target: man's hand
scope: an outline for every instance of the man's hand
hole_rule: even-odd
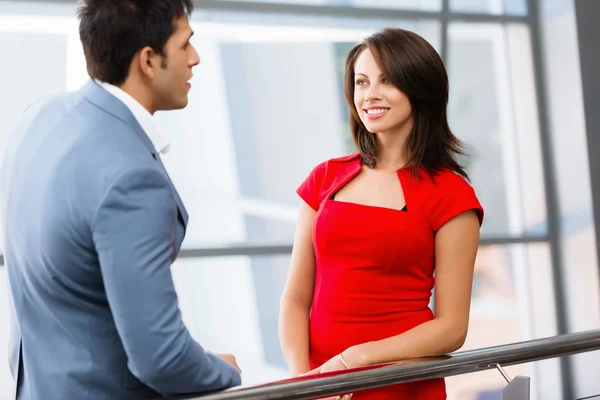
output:
[[[237,363],[235,356],[230,354],[214,354],[214,355],[233,366],[234,367],[241,373],[242,372]]]

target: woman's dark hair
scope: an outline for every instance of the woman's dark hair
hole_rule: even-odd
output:
[[[414,126],[407,139],[405,149],[412,172],[416,175],[419,167],[423,166],[432,177],[436,171],[447,168],[468,179],[468,175],[455,159],[458,154],[464,154],[462,143],[450,130],[447,119],[447,107],[449,92],[448,77],[442,60],[434,48],[423,38],[412,32],[396,28],[386,28],[368,37],[350,51],[346,59],[344,89],[346,101],[350,110],[350,126],[354,141],[361,154],[362,163],[372,168],[377,164],[378,150],[375,134],[369,132],[363,124],[354,105],[354,68],[358,57],[366,48],[371,51],[384,76],[408,97],[412,108],[412,115]]]
[[[132,59],[137,52],[147,46],[163,56],[166,43],[174,31],[176,20],[191,13],[193,9],[193,0],[84,0],[78,11],[80,22],[79,32],[85,55],[88,73],[91,78],[115,85],[120,85],[126,80]]]

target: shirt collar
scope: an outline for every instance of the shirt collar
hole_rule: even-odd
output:
[[[141,104],[125,91],[114,85],[96,80],[97,83],[108,92],[126,105],[151,141],[157,152],[164,154],[168,152],[170,145],[168,141],[161,133],[151,114]]]

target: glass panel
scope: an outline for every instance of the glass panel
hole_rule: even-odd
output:
[[[159,113],[158,120],[165,131],[171,132],[172,150],[164,157],[165,163],[178,187],[192,218],[184,246],[191,247],[210,243],[267,240],[279,242],[291,242],[299,198],[294,191],[313,167],[323,160],[355,151],[346,128],[347,112],[342,93],[342,77],[344,60],[348,49],[374,29],[330,29],[294,26],[277,26],[229,25],[201,22],[194,26],[197,33],[193,39],[204,62],[195,74],[189,106],[181,112]],[[424,32],[427,37],[440,37],[438,24],[414,22],[404,24],[408,28]]]
[[[483,235],[537,235],[547,233],[546,213],[538,122],[529,33],[527,26],[519,24],[498,25],[456,23],[449,26],[448,68],[450,80],[449,120],[454,133],[466,143],[469,156],[463,159],[486,214],[482,231]]]
[[[235,354],[244,373],[244,386],[288,378],[289,376],[280,348],[278,336],[278,323],[279,301],[286,278],[290,256],[279,256],[229,257],[198,259],[180,259],[173,265],[172,269],[183,317],[192,334],[205,348],[215,352],[222,352]]]
[[[450,0],[451,11],[460,12],[495,14],[520,15],[527,15],[527,4],[526,0]]]
[[[0,120],[0,148],[4,148],[7,137],[5,132],[9,131],[27,106],[39,97],[40,93],[48,94],[64,90],[66,86],[66,70],[65,65],[68,41],[67,35],[58,32],[53,34],[28,32],[10,31],[3,29],[4,25],[0,23],[0,53],[10,55],[10,62],[0,63],[0,86],[2,90],[0,96],[0,109],[2,113]],[[44,67],[40,69],[40,60],[43,60]]]
[[[460,351],[511,343],[556,335],[556,325],[549,246],[543,243],[528,245],[485,246],[480,248],[476,262],[468,336],[465,344]],[[447,378],[448,398],[465,400],[500,399],[500,392],[507,383],[496,369],[487,371]],[[509,376],[524,375],[532,378],[531,400],[552,398],[551,394],[560,392],[560,370],[557,358],[544,361],[505,368]]]
[[[589,82],[582,82],[577,20],[574,1],[570,0],[540,1],[541,49],[544,66],[549,125],[555,166],[557,198],[560,207],[562,264],[567,305],[567,314],[569,329],[574,332],[596,329],[600,326],[600,284],[597,244],[600,237],[600,226],[594,226],[594,208],[598,209],[599,199],[592,196],[592,185],[599,185],[591,172],[588,158],[597,156],[598,149],[590,146],[586,136],[586,119],[582,85],[593,85]],[[581,354],[571,357],[573,368],[574,397],[581,398],[600,392],[600,385],[596,366],[600,364],[600,351]],[[598,38],[588,37],[590,43],[597,43]],[[583,11],[578,4],[577,15]]]
[[[335,6],[356,7],[378,8],[422,10],[435,11],[441,9],[441,0],[379,0],[375,1],[371,0],[239,0],[244,2],[263,3],[288,4],[317,5]]]

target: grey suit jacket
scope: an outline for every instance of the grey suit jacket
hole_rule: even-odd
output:
[[[233,367],[205,351],[192,337],[182,321],[170,268],[178,253],[185,233],[188,215],[151,142],[126,106],[94,82],[90,80],[81,90],[42,99],[29,107],[10,136],[0,168],[0,210],[2,239],[13,309],[10,356],[11,371],[17,382],[17,399],[144,399],[169,394],[217,390],[240,384],[240,375]]]

